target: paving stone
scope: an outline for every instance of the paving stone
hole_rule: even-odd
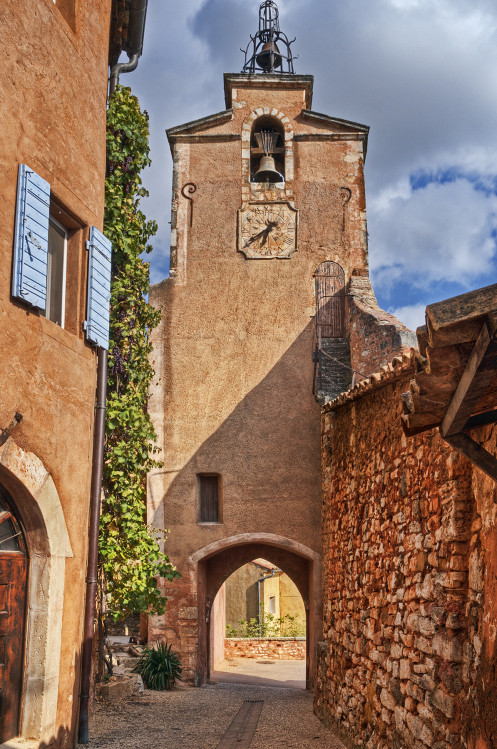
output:
[[[213,684],[199,689],[191,688],[166,692],[154,692],[146,689],[143,694],[112,705],[94,701],[90,722],[90,742],[87,749],[137,749],[142,746],[148,749],[215,749],[245,700],[264,700],[263,710],[250,749],[346,749],[332,731],[325,727],[313,713],[312,695],[305,690],[250,686],[242,684]]]

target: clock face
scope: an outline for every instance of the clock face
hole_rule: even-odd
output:
[[[277,203],[257,204],[251,203],[239,211],[239,242],[238,249],[245,254],[247,258],[288,258],[296,250],[297,232],[297,210],[287,203]]]

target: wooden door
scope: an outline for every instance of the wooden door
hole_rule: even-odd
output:
[[[22,685],[24,629],[27,572],[27,557],[21,529],[5,500],[4,492],[0,489],[0,744],[18,735]]]
[[[340,338],[346,336],[345,315],[345,278],[343,269],[338,263],[331,261],[325,261],[318,266],[315,276],[316,310],[316,330],[319,341],[323,338]]]

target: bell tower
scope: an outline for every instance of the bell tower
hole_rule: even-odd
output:
[[[358,332],[364,316],[373,319],[377,309],[368,280],[364,172],[368,126],[312,111],[313,76],[295,74],[291,42],[280,30],[277,5],[267,0],[260,5],[259,29],[248,44],[242,73],[224,75],[225,110],[167,130],[173,161],[170,277],[151,289],[150,300],[162,313],[162,322],[153,334],[153,364],[156,374],[149,404],[164,465],[149,477],[149,522],[170,530],[166,550],[183,577],[163,588],[168,598],[166,617],[150,617],[149,638],[168,640],[182,655],[185,677],[201,685],[213,666],[213,642],[225,632],[215,620],[214,599],[227,577],[244,563],[260,557],[274,563],[290,575],[302,594],[307,613],[308,682],[312,685],[321,618],[320,404],[326,386],[335,394],[348,387],[368,346]],[[382,332],[403,328],[388,315],[383,318]],[[356,297],[357,288],[368,302],[363,311]],[[319,367],[326,354],[333,366]],[[388,359],[393,349],[383,346],[382,352]]]

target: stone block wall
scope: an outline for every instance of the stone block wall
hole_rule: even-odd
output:
[[[417,341],[415,333],[411,331],[395,317],[379,307],[368,275],[362,276],[352,276],[348,285],[348,306],[351,364],[352,368],[363,375],[368,376],[386,366],[394,356],[398,356],[408,352],[411,347],[417,347]],[[362,378],[356,374],[355,381]]]
[[[467,694],[464,717],[466,727],[465,732],[468,749],[492,749],[497,746],[497,671],[496,667],[497,647],[497,484],[478,469],[474,469],[472,483],[476,514],[473,521],[469,546],[468,577],[469,585],[467,607],[469,640],[475,657],[472,672],[473,679]],[[472,437],[492,454],[497,456],[497,428],[485,427],[472,433]]]
[[[305,660],[306,656],[306,637],[299,638],[230,638],[225,640],[225,658],[236,657],[257,658],[279,660]]]
[[[495,546],[495,490],[489,479],[478,478],[485,488],[476,486],[471,463],[448,447],[435,430],[413,438],[405,438],[400,424],[401,396],[413,374],[413,360],[407,357],[324,408],[322,438],[323,508],[324,641],[319,648],[318,684],[315,697],[315,709],[324,720],[338,728],[348,746],[379,749],[467,747],[485,749],[496,745],[484,693],[491,686],[495,695],[495,674],[490,665],[495,646],[495,613],[492,601],[484,596],[485,538],[481,535],[485,522],[478,513],[482,495],[486,495],[486,526]],[[488,741],[481,738],[481,721],[486,711]],[[486,667],[482,670],[482,642],[486,641]],[[495,575],[485,584],[494,591]],[[492,562],[497,561],[497,552],[491,551]]]

